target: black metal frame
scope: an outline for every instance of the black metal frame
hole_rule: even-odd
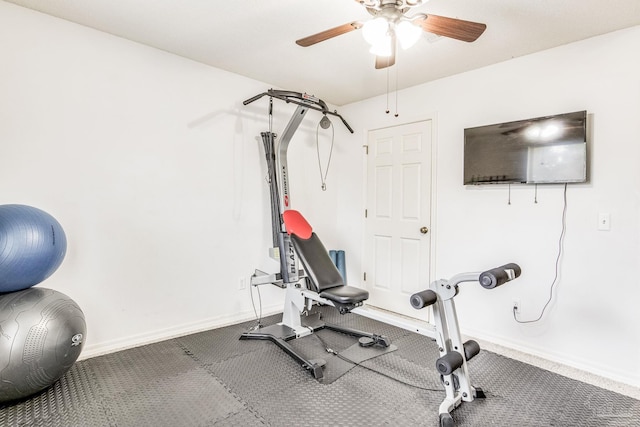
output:
[[[299,337],[292,328],[283,324],[276,324],[264,327],[259,330],[244,333],[240,335],[240,340],[267,340],[273,342],[295,360],[304,368],[310,371],[316,380],[322,381],[324,375],[322,368],[325,363],[319,360],[310,360],[293,348],[288,342]],[[310,325],[305,324],[311,333],[324,329],[330,330],[359,338],[369,338],[368,345],[372,345],[379,344],[385,347],[390,346],[390,341],[386,337],[354,329],[321,322]]]

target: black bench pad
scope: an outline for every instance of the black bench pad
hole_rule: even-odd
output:
[[[369,295],[368,291],[356,287],[343,285],[345,286],[339,286],[322,291],[319,295],[321,297],[340,304],[356,304],[368,299]]]

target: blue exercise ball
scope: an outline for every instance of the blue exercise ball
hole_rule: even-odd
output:
[[[0,206],[0,293],[11,292],[28,288],[41,282],[53,274],[63,261],[66,252],[67,242],[65,234],[60,224],[49,214],[39,209],[24,205],[9,204]]]
[[[0,295],[0,403],[9,402],[29,396],[49,387],[64,375],[73,365],[81,353],[86,334],[86,325],[83,312],[73,300],[61,292],[41,287],[37,287]]]

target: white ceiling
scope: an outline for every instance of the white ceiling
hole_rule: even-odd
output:
[[[5,0],[7,1],[242,75],[288,90],[311,93],[334,105],[342,105],[385,93],[388,80],[393,91],[397,80],[400,89],[620,29],[640,24],[640,0],[432,0],[410,13],[422,12],[484,23],[488,28],[479,39],[472,43],[425,35],[413,48],[398,53],[397,65],[390,70],[374,70],[374,58],[358,30],[306,48],[295,45],[294,40],[355,20],[367,20],[371,15],[355,0],[84,0]]]

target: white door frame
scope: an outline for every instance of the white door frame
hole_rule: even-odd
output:
[[[362,194],[364,205],[362,209],[363,220],[367,208],[368,172],[368,156],[367,154],[369,133],[372,131],[424,121],[431,121],[432,142],[431,147],[431,189],[430,212],[430,236],[429,283],[425,284],[425,289],[429,289],[429,285],[437,275],[435,271],[437,255],[436,251],[437,247],[437,173],[437,148],[438,144],[437,119],[437,115],[434,113],[418,117],[415,117],[409,120],[400,122],[394,121],[384,121],[382,126],[378,126],[370,128],[364,129],[362,163],[363,161],[363,183]],[[361,265],[360,278],[365,288],[369,289],[372,282],[364,280],[364,275],[371,260],[366,259],[367,253],[366,247],[367,243],[367,227],[364,221],[363,226],[361,248],[361,252],[363,256],[363,261]],[[425,314],[420,314],[416,311],[416,317],[421,317]]]

